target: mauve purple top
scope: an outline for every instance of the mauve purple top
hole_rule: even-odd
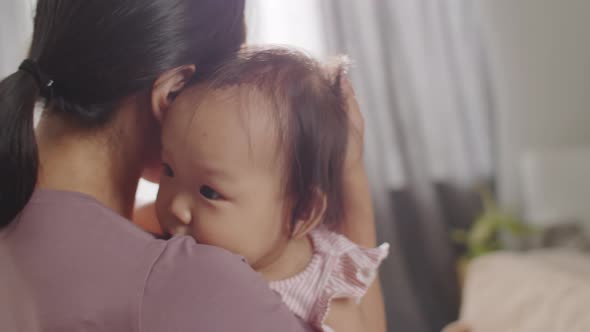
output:
[[[36,306],[41,331],[105,331],[112,332],[191,331],[222,332],[237,331],[250,332],[273,331],[309,331],[307,327],[292,315],[274,292],[270,290],[266,282],[239,257],[219,248],[196,244],[190,237],[175,237],[167,241],[154,239],[125,219],[90,197],[79,193],[42,190],[36,192],[16,222],[0,234],[0,240],[11,255],[15,266],[27,286]],[[0,321],[0,332],[9,330]]]

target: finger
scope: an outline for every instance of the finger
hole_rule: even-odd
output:
[[[442,332],[470,332],[471,330],[468,326],[461,322],[457,322],[453,323],[444,328]]]
[[[343,75],[341,80],[341,84],[342,90],[345,96],[350,97],[355,97],[355,94],[354,89],[348,75]]]
[[[353,128],[362,132],[364,128],[364,119],[359,107],[358,101],[356,97],[354,89],[350,80],[348,76],[344,75],[341,81],[342,92],[344,97],[346,101],[346,111],[348,114],[350,123],[351,123]]]

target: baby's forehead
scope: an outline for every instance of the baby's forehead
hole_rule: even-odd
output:
[[[183,91],[175,102],[172,107],[178,109],[195,111],[197,113],[208,110],[207,108],[213,107],[233,110],[242,112],[243,111],[251,112],[253,110],[270,111],[271,107],[273,103],[267,93],[264,93],[253,84],[239,84],[220,87],[213,87],[205,83],[203,83],[189,87]]]
[[[199,153],[218,156],[227,153],[239,154],[257,164],[276,166],[276,162],[279,157],[281,117],[278,109],[279,105],[275,105],[262,93],[253,87],[242,84],[228,87],[212,89],[205,85],[191,87],[181,95],[170,112],[178,117],[177,121],[171,121],[171,125],[185,126],[186,138],[190,140],[191,150]],[[168,128],[173,131],[181,128]],[[215,153],[211,153],[211,149],[216,149]]]
[[[220,118],[230,122],[230,127],[237,123],[241,124],[242,130],[252,136],[260,135],[264,140],[268,140],[270,135],[279,130],[280,109],[281,105],[279,105],[266,95],[254,87],[246,84],[213,89],[202,88],[203,90],[198,95],[197,102],[197,106],[195,110],[195,117],[198,118],[204,114],[204,118]]]

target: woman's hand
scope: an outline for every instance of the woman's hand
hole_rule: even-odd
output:
[[[470,327],[466,324],[462,322],[455,322],[451,324],[444,328],[442,332],[469,332],[471,331]]]
[[[347,150],[345,162],[345,170],[356,167],[362,167],[363,161],[363,151],[365,126],[364,119],[362,114],[351,83],[348,77],[344,76],[342,79],[342,92],[345,98],[346,104],[346,110],[349,122],[349,133]]]
[[[373,210],[369,186],[363,159],[363,151],[365,127],[364,120],[351,83],[348,77],[344,76],[342,79],[342,92],[346,102],[346,110],[349,122],[349,130],[348,143],[345,161],[343,178],[345,217],[341,225],[340,232],[354,242],[365,247],[372,247],[376,246],[376,235]]]

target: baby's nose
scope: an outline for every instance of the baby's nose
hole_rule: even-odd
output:
[[[192,217],[190,199],[181,195],[175,197],[171,204],[170,209],[172,214],[181,224],[185,225],[189,225],[192,221]]]

